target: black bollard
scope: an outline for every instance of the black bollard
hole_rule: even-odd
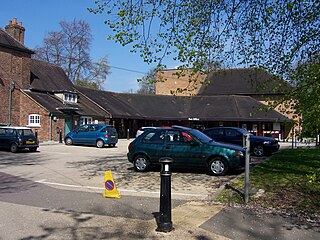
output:
[[[158,229],[157,227],[156,231],[163,232],[168,232],[172,231],[173,227],[172,228],[171,211],[171,176],[170,165],[171,165],[173,161],[171,158],[165,157],[158,160],[161,164],[161,173],[160,171],[161,178],[160,199],[160,212],[157,224],[158,224]]]

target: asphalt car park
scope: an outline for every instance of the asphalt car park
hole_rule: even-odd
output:
[[[46,184],[56,188],[61,188],[74,191],[84,191],[104,193],[104,180],[103,176],[105,171],[111,170],[117,188],[122,195],[133,195],[155,197],[159,197],[160,183],[160,169],[154,169],[148,172],[135,172],[133,166],[127,159],[128,146],[131,140],[124,139],[120,139],[115,148],[97,148],[93,146],[69,146],[62,144],[41,144],[37,152],[23,151],[17,154],[12,153],[8,151],[2,151],[0,155],[0,167],[2,172],[16,176],[25,178],[34,182]],[[239,176],[241,171],[233,172],[224,176],[210,176],[206,170],[173,169],[172,178],[172,199],[209,199],[218,189],[231,180]]]

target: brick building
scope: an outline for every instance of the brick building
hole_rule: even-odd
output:
[[[19,24],[15,18],[5,27],[5,31],[0,28],[0,115],[0,125],[14,125],[31,127],[37,134],[40,141],[59,140],[60,132],[62,136],[73,128],[85,122],[106,122],[106,113],[89,100],[85,98],[80,99],[73,85],[64,72],[60,67],[52,64],[32,59],[33,51],[24,46],[24,34],[25,30],[21,22]]]
[[[27,88],[29,87],[30,70],[31,55],[35,53],[24,46],[24,29],[21,23],[18,24],[14,18],[14,22],[10,21],[8,26],[6,28],[7,31],[0,29],[0,67],[1,65],[0,74],[0,92],[1,96],[0,103],[1,112],[0,119],[0,124],[12,124],[10,123],[20,124],[21,96],[20,89]],[[13,37],[17,37],[17,40]]]
[[[223,98],[225,96],[247,96],[259,102],[264,106],[271,102],[277,101],[282,98],[284,94],[291,90],[291,86],[286,82],[279,78],[262,69],[237,68],[235,69],[222,69],[213,71],[207,74],[190,70],[180,70],[174,69],[164,70],[157,72],[156,94],[169,95],[173,93],[178,96],[184,96],[188,95],[205,97],[214,96]],[[257,135],[266,135],[278,138],[286,138],[289,134],[292,128],[292,123],[285,125],[276,120],[275,122],[266,121],[267,119],[254,120],[249,118],[243,121],[238,121],[235,119],[231,121],[227,121],[223,120],[215,122],[214,121],[206,122],[199,120],[198,124],[204,127],[227,126],[242,127]],[[293,115],[293,110],[286,108],[284,103],[277,106],[275,110],[289,119],[294,119],[299,122],[298,118]],[[224,106],[227,113],[229,107],[226,102]],[[299,131],[299,125],[295,129]]]
[[[137,129],[143,126],[181,125],[191,127],[207,127],[224,124],[233,124],[241,127],[245,126],[254,128],[254,124],[262,129],[277,127],[283,136],[288,133],[284,124],[291,120],[274,110],[262,111],[256,111],[264,106],[261,102],[251,96],[244,94],[225,93],[221,94],[207,94],[208,90],[203,87],[211,84],[197,85],[194,79],[199,78],[203,82],[210,80],[209,76],[201,74],[195,75],[191,72],[185,71],[180,77],[176,76],[171,85],[158,88],[160,94],[154,95],[132,94],[117,93],[90,89],[74,86],[61,67],[56,65],[33,59],[31,55],[36,54],[24,45],[24,27],[14,19],[6,26],[4,30],[0,29],[0,125],[15,125],[32,127],[37,134],[40,142],[51,140],[57,141],[72,129],[82,124],[89,123],[104,123],[114,125],[119,133],[120,137],[134,137]],[[175,86],[181,86],[186,82],[192,89],[187,96],[180,96],[184,91],[172,92]],[[227,84],[228,76],[220,82]]]

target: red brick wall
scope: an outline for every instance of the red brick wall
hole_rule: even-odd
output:
[[[28,120],[30,114],[40,114],[40,126],[35,127],[31,126],[34,132],[37,132],[38,138],[40,142],[53,140],[54,141],[59,141],[59,134],[57,131],[57,127],[62,130],[62,138],[64,135],[64,120],[63,116],[56,116],[57,120],[54,121],[49,112],[44,108],[25,94],[21,92],[21,100],[20,104],[21,108],[20,117],[20,126],[28,126]]]
[[[20,106],[20,95],[19,88],[30,88],[29,78],[30,80],[30,54],[22,53],[13,50],[9,50],[4,48],[0,48],[0,124],[8,124],[9,106],[9,99],[10,89],[12,85],[12,82],[14,82],[14,89],[12,93],[12,100],[11,121],[11,125],[19,125],[20,119],[19,120]]]

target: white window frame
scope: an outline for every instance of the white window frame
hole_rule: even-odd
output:
[[[93,122],[93,121],[92,117],[85,116],[81,116],[83,117],[80,117],[80,126],[86,124],[92,124]]]
[[[70,102],[77,103],[77,96],[76,94],[68,93],[64,93],[63,97],[65,102]]]
[[[40,124],[40,115],[38,114],[29,114],[28,119],[28,126],[30,126],[34,127],[34,126],[38,127],[42,126]]]

